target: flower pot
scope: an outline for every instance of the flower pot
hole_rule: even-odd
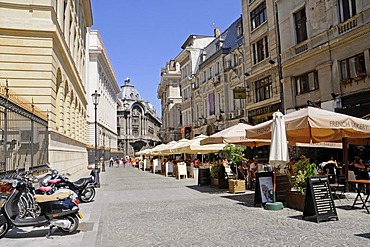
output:
[[[305,201],[305,195],[301,194],[300,192],[292,191],[288,191],[287,194],[287,207],[301,211],[305,210],[304,209]]]
[[[217,188],[220,189],[227,189],[228,187],[228,181],[227,179],[213,178],[211,180],[211,187]]]
[[[245,180],[229,180],[229,192],[232,193],[244,193],[246,191]]]
[[[346,79],[342,81],[344,85],[345,84],[348,84],[352,82],[352,79],[348,78],[349,79]]]

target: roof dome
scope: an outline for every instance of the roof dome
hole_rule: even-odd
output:
[[[128,78],[123,82],[125,83],[122,87],[121,85],[121,90],[119,94],[118,93],[118,98],[123,99],[121,100],[125,99],[135,101],[143,101],[143,100],[140,95],[136,88],[132,85],[130,83],[130,79]]]

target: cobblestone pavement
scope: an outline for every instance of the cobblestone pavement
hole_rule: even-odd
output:
[[[101,174],[101,187],[97,192],[96,200],[92,203],[80,204],[84,217],[81,221],[78,234],[66,235],[55,231],[52,239],[45,239],[46,229],[28,229],[24,230],[14,229],[7,234],[0,242],[1,246],[152,246],[370,246],[370,216],[365,209],[349,210],[354,198],[354,194],[347,194],[347,199],[335,200],[339,220],[319,223],[302,220],[302,212],[286,208],[279,211],[270,211],[259,208],[253,207],[254,193],[250,191],[242,194],[231,194],[224,190],[213,189],[207,186],[196,186],[194,179],[186,179],[178,180],[173,177],[165,177],[161,175],[140,171],[132,167],[108,168],[106,172]]]

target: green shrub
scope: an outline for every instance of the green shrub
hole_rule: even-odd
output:
[[[222,164],[215,164],[217,165],[213,165],[211,168],[210,174],[211,178],[224,179],[226,177],[225,168]]]
[[[243,157],[243,155],[244,147],[239,145],[228,144],[227,143],[223,149],[223,151],[226,155],[228,159],[232,161],[236,168],[238,165],[238,164],[244,160],[248,160],[247,159]]]
[[[294,177],[293,175],[290,179],[290,180],[292,187],[296,189],[298,191],[303,194],[305,194],[307,183],[307,178],[311,177],[316,176],[316,164],[314,163],[310,163],[309,159],[304,156],[301,156],[300,160],[297,161],[293,166]]]

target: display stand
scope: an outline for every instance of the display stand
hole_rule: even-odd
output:
[[[255,192],[254,205],[255,207],[264,206],[268,202],[273,202],[273,172],[257,172],[255,173],[256,177]]]
[[[187,178],[187,168],[185,162],[184,164],[180,164],[180,162],[177,166],[177,179],[179,179],[183,176],[186,180]]]
[[[317,224],[322,221],[339,220],[336,210],[333,198],[331,192],[329,184],[329,180],[327,176],[323,176],[319,177],[312,177],[308,178],[307,183],[305,200],[305,204],[303,214],[303,219],[314,216],[316,219]]]

